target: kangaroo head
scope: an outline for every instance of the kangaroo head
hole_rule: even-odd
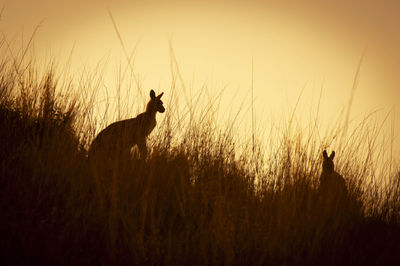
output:
[[[163,103],[160,98],[162,97],[163,93],[163,92],[157,96],[155,94],[154,90],[151,90],[150,93],[150,98],[151,98],[147,105],[146,112],[157,112],[164,113],[165,111],[165,107],[164,109]]]
[[[329,157],[325,149],[323,152],[323,159],[324,159],[322,167],[324,172],[333,172],[334,170],[334,164],[333,160],[335,156],[335,152],[333,151],[332,151],[330,156]]]

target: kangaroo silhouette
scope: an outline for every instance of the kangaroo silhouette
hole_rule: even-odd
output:
[[[325,194],[336,195],[341,195],[343,196],[347,194],[347,189],[345,179],[338,173],[334,169],[334,164],[333,160],[336,152],[332,151],[329,157],[325,149],[323,152],[323,157],[322,172],[320,178],[320,192]]]
[[[118,159],[125,160],[130,159],[131,155],[131,150],[134,145],[137,145],[141,158],[146,159],[148,151],[146,143],[146,139],[155,127],[156,125],[156,112],[164,113],[165,109],[161,100],[163,92],[156,97],[154,90],[150,90],[150,100],[147,105],[145,111],[134,118],[118,121],[113,123],[100,132],[93,141],[88,152],[88,160],[93,164],[107,163],[107,161]]]

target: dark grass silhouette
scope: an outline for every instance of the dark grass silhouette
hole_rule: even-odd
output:
[[[194,121],[175,144],[171,142],[172,129],[165,126],[159,138],[148,143],[151,148],[147,160],[133,160],[123,167],[113,168],[109,176],[115,180],[112,193],[105,195],[113,204],[107,207],[102,205],[96,193],[95,180],[91,174],[86,155],[87,140],[90,132],[82,124],[86,114],[78,103],[57,93],[57,86],[51,71],[42,79],[31,79],[4,66],[0,71],[0,218],[0,260],[3,265],[155,265],[396,265],[400,265],[400,191],[397,178],[382,192],[376,187],[366,184],[362,189],[348,178],[346,196],[324,194],[318,189],[322,165],[321,148],[314,147],[314,153],[307,155],[295,139],[283,139],[279,152],[267,160],[247,154],[236,156],[232,138]],[[355,171],[363,166],[351,161],[349,166]],[[375,195],[374,201],[367,201],[368,195]]]

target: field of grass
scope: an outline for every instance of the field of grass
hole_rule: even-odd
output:
[[[69,83],[59,81],[52,70],[40,74],[32,65],[7,58],[0,66],[0,259],[1,265],[277,265],[400,265],[400,176],[377,176],[369,160],[355,160],[355,152],[368,137],[362,134],[367,126],[349,135],[350,143],[338,151],[338,169],[347,180],[349,197],[341,198],[322,194],[318,192],[323,147],[305,132],[291,131],[284,126],[273,141],[278,144],[266,152],[260,145],[250,143],[239,150],[232,130],[216,130],[208,119],[192,120],[177,131],[176,114],[166,111],[165,123],[160,124],[148,142],[151,152],[146,161],[136,160],[115,170],[105,183],[113,184],[103,198],[96,193],[95,181],[87,164],[87,148],[95,133],[90,103],[81,102],[74,97],[61,94],[68,89]],[[380,185],[380,179],[388,180]]]

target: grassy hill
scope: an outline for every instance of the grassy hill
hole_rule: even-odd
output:
[[[194,123],[173,141],[174,131],[165,124],[159,136],[148,141],[152,151],[146,161],[134,160],[128,165],[114,169],[108,180],[110,192],[101,198],[96,193],[95,181],[87,164],[86,149],[92,137],[85,121],[87,114],[74,97],[60,95],[56,76],[50,71],[42,75],[31,75],[11,63],[4,63],[0,69],[0,258],[2,265],[216,265],[400,265],[400,178],[393,177],[387,187],[381,188],[374,184],[364,166],[350,157],[346,165],[349,196],[343,199],[318,193],[322,148],[317,146],[306,147],[295,137],[283,137],[276,153],[266,156],[259,156],[260,150],[247,147],[248,152],[237,154],[233,138],[229,135],[215,131],[201,123]]]

